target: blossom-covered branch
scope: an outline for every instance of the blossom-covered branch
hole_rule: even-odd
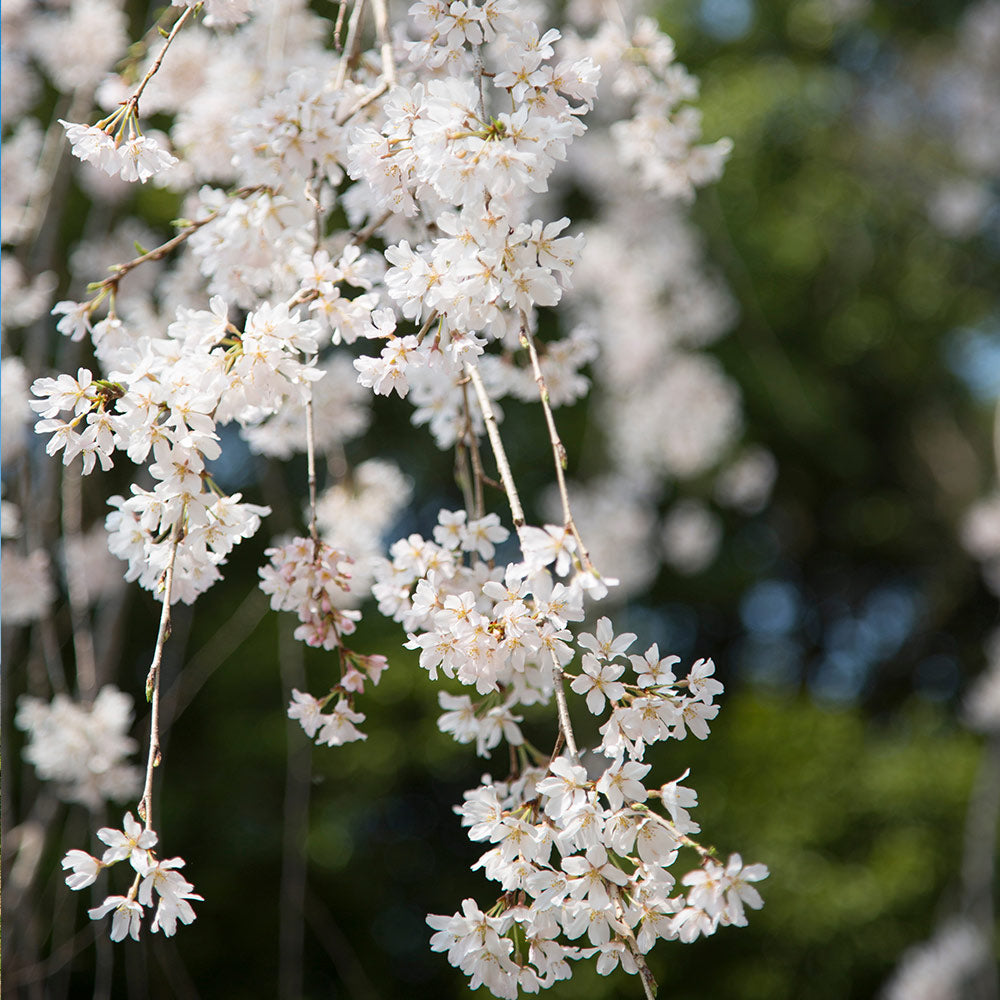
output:
[[[252,10],[251,0],[210,0],[186,9],[130,94],[94,126],[63,122],[77,158],[123,180],[160,183],[184,198],[179,233],[88,285],[90,300],[56,304],[60,333],[93,343],[93,366],[34,380],[32,404],[49,453],[90,473],[126,459],[136,468],[128,496],[111,496],[105,523],[110,551],[129,565],[124,574],[162,599],[160,626],[146,688],[152,719],[139,824],[126,814],[121,832],[101,827],[102,857],[71,850],[63,862],[72,890],[91,885],[105,868],[127,859],[135,873],[130,888],[89,911],[95,920],[112,912],[111,938],[138,937],[143,909],[159,893],[153,931],[193,921],[193,886],[178,874],[182,859],[156,859],[151,787],[157,763],[160,667],[174,601],[192,603],[220,578],[233,546],[256,535],[271,510],[224,491],[215,472],[232,424],[252,451],[277,459],[306,454],[308,500],[299,534],[272,539],[258,576],[273,609],[296,614],[295,638],[332,655],[322,694],[291,690],[287,713],[315,743],[334,746],[366,739],[364,697],[396,656],[366,651],[355,634],[366,598],[402,627],[400,641],[439,689],[439,727],[486,758],[505,741],[511,772],[468,791],[459,812],[473,842],[490,844],[476,863],[500,894],[484,911],[470,899],[453,916],[430,916],[431,947],[499,998],[537,991],[571,975],[571,962],[593,959],[602,975],[620,967],[656,990],[645,956],[659,938],[686,941],[745,921],[767,869],[732,854],[723,865],[689,816],[695,790],[651,775],[645,749],[666,739],[707,738],[722,688],[708,659],[675,676],[677,657],[628,653],[637,639],[595,608],[619,583],[595,557],[572,510],[567,456],[553,412],[586,396],[593,372],[624,365],[611,321],[604,357],[594,330],[576,323],[564,337],[549,333],[546,317],[587,300],[572,290],[587,240],[554,206],[560,173],[575,171],[573,150],[595,122],[657,203],[684,201],[720,172],[729,144],[700,145],[693,79],[673,61],[672,43],[645,17],[604,22],[584,3],[564,32],[547,25],[545,5],[498,1],[410,4],[407,20],[392,23],[387,0],[340,5],[333,52],[321,43],[327,25],[298,0]],[[454,450],[466,507],[441,510],[428,538],[416,532],[382,547],[410,488],[399,468],[379,456],[349,467],[343,445],[365,433],[376,397],[394,394],[412,407],[413,446]],[[538,426],[551,445],[561,524],[530,518],[504,438],[504,399],[539,403]],[[241,43],[257,58],[235,108],[200,47]],[[171,153],[139,129],[139,99],[170,120]],[[530,713],[550,721],[551,743],[531,746],[520,727]],[[575,731],[589,716],[599,722],[600,744],[585,753]],[[125,295],[129,287],[154,265],[170,268],[153,289]],[[488,502],[490,454],[507,504]],[[698,867],[674,874],[684,847],[694,849]],[[603,93],[611,103],[610,122],[593,116]],[[287,31],[295,55],[275,52]],[[92,319],[106,297],[108,316]]]

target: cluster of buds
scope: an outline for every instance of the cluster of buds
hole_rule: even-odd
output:
[[[260,588],[270,596],[272,609],[294,611],[301,622],[293,636],[311,646],[338,651],[341,667],[340,681],[321,699],[294,689],[288,717],[299,720],[305,733],[319,744],[338,745],[367,737],[355,727],[366,717],[353,709],[354,696],[364,692],[366,679],[377,684],[388,662],[384,656],[360,654],[344,646],[343,638],[354,632],[361,612],[337,606],[350,591],[350,558],[322,541],[299,537],[284,545],[267,549],[270,562],[260,569]],[[323,711],[332,701],[335,705],[330,713]]]

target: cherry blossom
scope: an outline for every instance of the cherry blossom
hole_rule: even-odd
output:
[[[83,161],[92,163],[110,176],[121,176],[122,180],[143,182],[175,165],[179,161],[150,137],[134,134],[123,140],[115,138],[102,128],[67,122],[60,120],[71,143],[73,154]]]
[[[190,924],[196,917],[190,901],[204,898],[193,892],[194,887],[177,871],[186,864],[181,857],[158,861],[153,850],[159,839],[154,830],[137,822],[130,812],[125,814],[122,831],[104,827],[97,831],[98,838],[108,846],[100,860],[81,850],[70,850],[62,860],[62,868],[70,872],[65,879],[66,885],[75,892],[92,885],[104,870],[126,860],[136,874],[127,895],[108,895],[102,904],[87,910],[91,920],[100,920],[113,912],[110,935],[112,941],[121,941],[127,936],[138,941],[145,907],[154,907],[154,889],[158,900],[151,926],[152,931],[162,930],[165,935],[172,936],[176,931],[176,923]]]
[[[503,759],[504,781],[487,774],[456,810],[481,854],[470,866],[499,887],[497,901],[427,918],[431,947],[498,998],[538,991],[570,977],[579,960],[653,981],[644,957],[660,938],[686,941],[744,921],[767,869],[733,854],[723,867],[694,836],[696,791],[653,774],[644,749],[660,741],[708,737],[723,689],[706,657],[685,671],[656,645],[630,655],[637,638],[595,607],[617,583],[588,539],[629,496],[630,545],[648,574],[658,533],[668,559],[690,571],[712,557],[713,513],[676,511],[661,525],[654,495],[613,489],[618,469],[643,470],[647,482],[713,472],[740,427],[738,395],[715,362],[696,352],[726,326],[726,298],[686,259],[644,287],[623,234],[655,227],[662,214],[583,229],[552,206],[560,177],[598,191],[597,206],[621,196],[604,190],[610,156],[625,164],[643,198],[675,206],[720,174],[730,143],[701,144],[695,80],[676,62],[673,44],[651,20],[631,13],[595,26],[581,10],[565,31],[544,23],[545,7],[498,0],[412,3],[405,23],[385,24],[386,5],[372,3],[374,48],[339,52],[321,43],[331,27],[308,7],[206,0],[201,25],[179,4],[157,50],[139,58],[137,79],[111,76],[96,94],[109,115],[93,124],[61,121],[74,157],[121,181],[155,181],[178,192],[183,208],[173,238],[68,295],[52,309],[60,334],[93,344],[91,368],[35,378],[31,404],[48,453],[90,475],[118,464],[134,474],[104,519],[109,549],[163,606],[146,692],[156,719],[160,663],[175,601],[190,603],[221,578],[234,547],[255,537],[271,510],[221,488],[216,471],[233,426],[255,452],[278,459],[305,453],[310,499],[296,536],[266,543],[258,582],[274,610],[296,615],[295,638],[329,655],[323,694],[288,691],[287,716],[318,746],[364,741],[368,684],[377,685],[392,657],[364,649],[357,626],[369,594],[438,691],[439,729],[486,760]],[[179,858],[158,858],[150,792],[160,749],[151,735],[139,817],[97,831],[103,856],[72,849],[62,861],[67,887],[80,891],[122,860],[134,871],[130,888],[88,911],[95,921],[111,915],[111,939],[138,938],[146,909],[155,910],[149,928],[169,936],[194,921],[197,896]],[[395,394],[421,440],[455,454],[464,503],[392,541],[385,538],[411,494],[402,470],[380,458],[351,467],[343,444],[364,434],[372,406]],[[631,425],[602,416],[614,455],[605,483],[572,507],[554,409],[582,399],[594,377],[607,379]],[[41,777],[71,785],[70,797],[95,805],[138,778],[123,760],[135,747],[123,730],[131,712],[105,713],[92,754],[107,764],[102,781],[57,769],[45,703],[25,700],[17,714]],[[536,524],[526,518],[503,441],[508,399],[536,406],[552,447],[555,511]],[[767,476],[748,468],[718,479],[718,503],[751,508]],[[591,754],[581,753],[572,724],[594,716],[601,739]],[[660,291],[669,285],[680,317],[660,324]],[[142,109],[170,123],[163,138],[141,131]],[[168,272],[146,289],[134,274],[159,263]],[[550,718],[555,736],[539,748],[527,736]],[[556,308],[572,318],[564,336],[549,332]],[[674,875],[681,847],[701,865]],[[668,343],[647,334],[669,326]]]

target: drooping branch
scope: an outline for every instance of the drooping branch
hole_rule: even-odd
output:
[[[477,366],[466,362],[465,371],[475,390],[503,486],[508,498],[514,526],[519,536],[526,522],[521,501],[511,471],[509,462],[501,439],[493,406]]]
[[[572,758],[576,760],[580,757],[569,714],[567,701],[564,686],[564,679],[562,667],[554,651],[550,646],[549,651],[552,665],[553,681],[553,688],[555,693],[560,729],[563,738]]]
[[[196,5],[191,5],[186,7],[175,23],[165,41],[164,45],[132,95],[128,103],[137,110],[140,97],[146,86],[159,69],[166,53],[184,24],[194,11]]]
[[[565,471],[567,460],[565,448],[558,433],[550,403],[548,390],[541,367],[536,346],[528,324],[527,316],[522,311],[521,341],[528,351],[544,414],[554,458],[554,464],[565,526],[572,534],[577,546],[583,568],[590,572],[595,572],[594,567],[572,515],[565,477]]]
[[[169,560],[163,576],[163,591],[160,621],[152,662],[145,683],[146,697],[151,706],[149,742],[143,793],[137,809],[147,831],[153,828],[152,791],[154,770],[160,763],[159,721],[161,668],[165,644],[169,637],[172,593],[174,569],[178,545],[181,537],[183,513],[175,523],[171,533]]]

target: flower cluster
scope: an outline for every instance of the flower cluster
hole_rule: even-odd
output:
[[[261,589],[270,596],[272,609],[295,611],[302,624],[295,630],[295,637],[310,645],[330,650],[341,646],[343,636],[352,634],[361,615],[355,610],[340,610],[337,594],[349,592],[350,562],[344,555],[322,542],[306,538],[296,538],[286,545],[265,550],[271,562],[260,569]]]
[[[487,916],[469,899],[453,917],[431,916],[432,946],[471,977],[470,987],[486,984],[496,997],[516,997],[519,988],[532,993],[570,975],[568,961],[593,956],[602,975],[620,966],[627,972],[649,975],[642,957],[659,938],[691,941],[728,924],[745,924],[744,904],[756,909],[763,902],[751,884],[768,875],[763,865],[744,866],[738,854],[722,866],[690,836],[700,830],[688,811],[698,797],[678,779],[654,789],[643,783],[652,766],[643,760],[647,746],[666,739],[707,738],[721,689],[710,660],[698,660],[682,678],[676,677],[677,656],[661,656],[655,643],[642,654],[627,655],[637,636],[615,633],[610,619],[602,617],[593,632],[572,633],[568,624],[584,619],[584,596],[594,581],[575,564],[573,535],[555,526],[520,530],[523,561],[492,569],[489,562],[506,532],[477,543],[482,528],[463,511],[440,511],[432,542],[415,535],[395,543],[374,588],[382,610],[401,621],[432,680],[440,673],[475,690],[475,695],[440,693],[440,728],[485,756],[505,738],[520,764],[516,776],[500,783],[488,777],[465,797],[460,813],[473,841],[495,844],[475,864],[504,891]],[[608,716],[600,727],[601,741],[586,768],[575,751],[548,760],[525,741],[520,710],[560,698],[564,674],[593,716]],[[701,853],[703,865],[677,879],[669,870],[685,845]],[[651,809],[649,799],[660,799],[664,813]],[[583,947],[569,943],[587,935]],[[579,671],[569,670],[579,656]]]
[[[73,154],[83,161],[92,163],[110,176],[120,176],[122,180],[144,182],[179,162],[152,138],[134,131],[127,137],[113,135],[100,126],[90,126],[60,120],[72,147]]]
[[[66,465],[81,454],[85,474],[98,462],[109,469],[115,451],[124,451],[133,462],[144,463],[152,453],[149,471],[155,482],[152,489],[132,488],[132,496],[108,501],[115,510],[107,518],[111,552],[130,563],[126,578],[154,590],[171,562],[175,573],[174,600],[191,601],[221,576],[218,569],[236,543],[255,534],[268,508],[241,502],[241,495],[223,496],[212,480],[205,463],[221,455],[216,427],[234,420],[253,425],[279,409],[288,397],[308,398],[309,384],[324,375],[315,365],[317,324],[290,312],[287,306],[262,304],[247,316],[242,331],[228,323],[226,304],[216,296],[209,311],[181,310],[162,338],[140,337],[131,342],[98,343],[98,354],[111,370],[106,379],[95,379],[89,369],[34,381],[32,406],[41,417],[35,431],[52,434],[46,447],[50,455],[62,451]]]
[[[389,310],[373,313],[369,335],[388,341],[378,357],[358,358],[359,381],[379,394],[414,395],[414,424],[429,423],[441,448],[451,446],[460,435],[462,420],[468,421],[461,387],[465,364],[481,356],[491,338],[517,346],[535,307],[558,304],[583,245],[581,237],[560,235],[570,222],[565,218],[548,224],[527,214],[532,197],[547,188],[548,177],[573,139],[585,131],[580,118],[592,104],[599,74],[589,57],[553,64],[558,31],[540,32],[533,21],[520,19],[513,4],[497,3],[476,7],[417,4],[412,12],[429,33],[409,51],[412,60],[422,53],[434,64],[467,70],[468,52],[463,46],[504,33],[512,44],[497,47],[494,91],[507,92],[494,115],[481,87],[460,72],[392,91],[381,110],[381,119],[351,131],[345,167],[350,176],[365,180],[371,216],[387,211],[415,221],[424,237],[413,245],[406,238],[388,248],[385,289],[405,319],[426,324],[418,336],[396,334],[396,317]],[[578,371],[593,355],[569,349],[549,354],[554,384],[568,386],[559,401],[573,401],[585,387]],[[509,363],[492,366],[491,394],[524,393],[523,372]],[[434,323],[434,337],[423,336]]]
[[[136,821],[130,812],[125,814],[122,830],[101,827],[96,836],[108,847],[99,859],[79,849],[70,850],[62,860],[62,868],[70,873],[65,878],[66,885],[73,890],[80,890],[94,884],[101,872],[121,861],[127,860],[136,875],[126,895],[109,895],[100,906],[87,910],[91,920],[99,920],[113,913],[110,935],[112,941],[121,941],[127,936],[138,941],[145,909],[154,907],[154,891],[156,908],[151,924],[151,932],[161,931],[167,937],[175,935],[178,921],[187,926],[197,917],[190,901],[204,899],[193,892],[194,886],[177,871],[186,864],[180,857],[158,860],[153,849],[159,840],[156,832]]]
[[[650,765],[615,758],[595,779],[567,757],[558,757],[545,768],[528,768],[514,781],[484,783],[466,794],[460,814],[472,840],[495,843],[475,864],[504,890],[487,917],[468,899],[454,916],[429,916],[428,923],[436,932],[431,947],[449,953],[449,960],[472,978],[471,988],[485,982],[497,997],[517,997],[518,987],[532,993],[570,975],[568,961],[597,956],[597,972],[607,974],[620,965],[627,972],[648,974],[642,958],[660,938],[687,941],[713,933],[718,926],[746,924],[744,906],[759,908],[763,902],[752,884],[768,876],[764,865],[744,866],[739,855],[732,855],[724,866],[715,862],[703,848],[703,864],[682,877],[680,887],[669,870],[683,845],[697,846],[688,834],[699,831],[685,807],[696,804],[696,793],[675,780],[655,792],[642,783]],[[660,798],[667,817],[646,805],[650,798]]]
[[[355,726],[366,717],[353,709],[354,696],[364,692],[366,679],[377,685],[388,662],[383,655],[361,655],[345,646],[343,639],[354,632],[361,613],[341,606],[350,589],[351,559],[318,539],[297,538],[283,546],[268,549],[269,563],[260,570],[260,588],[270,596],[272,609],[294,611],[301,620],[293,635],[311,646],[338,651],[341,668],[340,680],[322,700],[294,689],[287,716],[299,721],[307,735],[321,744],[336,745],[367,738]],[[323,710],[335,698],[333,710],[328,713]]]

